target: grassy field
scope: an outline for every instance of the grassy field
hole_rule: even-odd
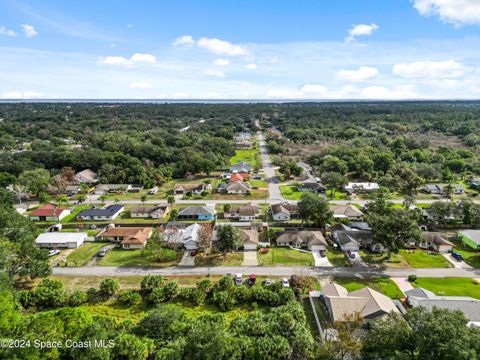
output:
[[[243,261],[243,252],[238,252],[238,253],[216,254],[205,256],[202,254],[197,255],[195,259],[195,265],[198,266],[240,266]]]
[[[232,165],[241,162],[246,162],[250,164],[252,168],[258,167],[259,169],[261,166],[261,162],[258,150],[256,149],[240,149],[235,151],[235,155],[234,156],[230,158],[230,165]]]
[[[75,261],[77,261],[77,265],[80,266],[85,265],[100,249],[109,244],[108,242],[86,242],[79,248],[74,250],[71,254],[67,256],[67,261],[69,266],[73,266]]]
[[[61,223],[73,222],[76,220],[76,216],[82,211],[88,209],[92,207],[92,205],[78,205],[70,212],[72,213],[68,215],[61,220]]]
[[[424,288],[433,292],[437,295],[454,296],[467,296],[475,298],[480,299],[480,283],[479,283],[473,279],[467,278],[418,278],[415,283],[411,283],[415,287],[420,287]]]
[[[348,266],[349,262],[344,252],[340,250],[331,248],[330,247],[327,251],[327,257],[330,263],[334,266],[340,266],[338,267]]]
[[[265,188],[269,187],[268,186],[267,182],[263,180],[250,180],[249,182],[252,187]]]
[[[393,281],[387,278],[379,277],[369,279],[347,278],[336,278],[334,281],[346,288],[348,292],[358,290],[365,287],[369,287],[384,294],[385,295],[393,299],[397,299],[403,297],[403,294]]]
[[[142,250],[132,250],[114,249],[109,251],[106,256],[101,259],[99,263],[100,266],[157,266],[164,267],[173,266],[177,264],[181,258],[183,253],[181,252],[177,252],[177,259],[173,261],[163,262],[154,261],[145,256],[142,252]]]
[[[387,253],[373,253],[368,251],[360,250],[359,254],[365,263],[373,265],[381,265],[390,268],[407,268],[411,266],[409,264],[404,257],[399,254],[392,254],[389,260]]]
[[[285,199],[292,200],[300,200],[301,196],[304,193],[295,190],[296,187],[295,186],[283,185],[284,186],[280,186],[280,188],[282,195]]]
[[[287,248],[272,248],[266,253],[258,252],[258,264],[268,266],[278,265],[289,266],[297,266],[314,265],[314,260],[312,254],[309,252],[304,252]]]
[[[350,198],[350,196],[345,192],[337,189],[333,195],[331,191],[327,191],[327,198],[330,200],[349,200]]]
[[[472,248],[467,245],[465,245],[462,241],[456,240],[458,241],[451,241],[455,244],[454,251],[460,253],[463,257],[465,262],[471,266],[475,268],[480,268],[480,251],[473,250]]]
[[[430,255],[427,251],[418,249],[414,251],[408,250],[400,250],[399,254],[404,258],[411,267],[416,268],[446,268],[450,266],[449,261],[439,254],[435,253],[430,253]]]

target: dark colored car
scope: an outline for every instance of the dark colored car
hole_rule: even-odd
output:
[[[255,274],[251,274],[249,278],[249,281],[250,285],[255,285],[256,283],[256,276]]]
[[[462,255],[456,252],[452,251],[451,253],[452,257],[456,259],[458,261],[463,261],[464,259]]]
[[[198,254],[198,250],[195,249],[191,251],[190,254],[192,257],[196,256]]]
[[[322,257],[326,257],[326,250],[320,250],[320,256]]]
[[[354,259],[355,257],[355,253],[354,253],[351,251],[347,251],[347,254],[349,258]]]

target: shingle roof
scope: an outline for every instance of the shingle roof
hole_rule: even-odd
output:
[[[130,212],[133,213],[145,213],[149,214],[154,212],[160,210],[163,212],[168,208],[168,204],[160,204],[162,205],[144,206],[135,206],[130,209]]]
[[[186,216],[206,215],[210,215],[215,213],[215,212],[214,208],[207,206],[190,206],[182,208],[179,212],[179,215]]]
[[[86,169],[77,173],[75,176],[78,180],[80,180],[79,178],[85,179],[87,181],[92,182],[98,180],[99,177],[97,173],[96,173],[90,169]]]
[[[480,230],[464,230],[458,233],[461,235],[463,235],[469,238],[478,244],[480,244]]]
[[[446,239],[445,239],[442,233],[434,232],[423,232],[422,234],[424,238],[428,241],[432,241],[434,244],[439,246],[442,245],[447,245],[451,246],[455,245]]]
[[[336,283],[332,282],[327,285],[322,287],[321,290],[322,294],[326,296],[347,296],[348,292],[345,288],[340,285]]]
[[[254,230],[240,230],[239,235],[240,233],[240,238],[242,242],[243,243],[250,242],[258,244],[259,242],[259,236],[258,231]]]
[[[271,205],[272,213],[274,214],[282,212],[289,213],[294,212],[298,212],[298,205],[296,204],[285,202],[284,203],[274,204]]]
[[[372,241],[372,234],[370,231],[356,230],[350,230],[352,231],[344,230],[338,230],[334,232],[338,243],[341,245],[343,245],[347,243],[352,242],[360,244],[370,244]]]
[[[110,205],[105,208],[101,209],[97,208],[98,209],[91,208],[93,209],[88,209],[84,210],[77,215],[81,217],[88,216],[90,217],[95,216],[111,216],[115,214],[124,208],[123,205]]]
[[[206,187],[205,186],[204,184],[175,184],[174,187],[174,191],[178,190],[187,191],[202,190]]]
[[[63,211],[70,210],[66,208],[58,208],[54,205],[52,204],[48,204],[40,208],[36,209],[31,212],[30,216],[34,217],[38,217],[43,216],[48,217],[59,216]]]
[[[285,231],[281,233],[277,236],[277,242],[280,241],[292,242],[300,243],[306,246],[311,245],[327,245],[327,243],[320,231],[312,231],[296,230],[291,231]]]
[[[229,183],[226,187],[227,191],[249,191],[250,189],[250,187],[248,183],[245,183],[237,181],[235,182],[233,182]]]
[[[334,217],[359,217],[363,216],[363,211],[362,213],[359,209],[352,205],[338,205],[334,206],[330,206]]]

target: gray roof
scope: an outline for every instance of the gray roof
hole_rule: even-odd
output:
[[[304,188],[305,189],[316,190],[314,191],[322,190],[326,190],[326,188],[323,184],[312,181],[304,181],[299,187],[300,189]]]
[[[250,189],[250,184],[238,181],[237,181],[229,183],[226,187],[226,190],[229,191],[249,191]]]
[[[478,244],[480,244],[480,230],[464,230],[460,232],[459,233],[459,234],[467,237],[472,240]]]
[[[245,162],[239,162],[239,163],[232,165],[230,169],[233,172],[247,172],[247,173],[251,171],[251,166],[249,163]]]
[[[439,246],[442,245],[447,245],[454,246],[454,244],[447,240],[442,233],[434,232],[423,232],[422,234],[425,239],[425,240],[433,242],[434,244]]]
[[[111,216],[113,215],[124,208],[123,205],[110,205],[105,208],[101,209],[97,208],[98,209],[91,208],[93,209],[88,209],[84,210],[77,215],[81,217],[88,216],[90,217],[95,216]]]
[[[320,231],[310,231],[294,230],[292,231],[285,231],[281,233],[277,236],[277,241],[281,240],[288,241],[294,241],[298,243],[301,243],[305,245],[327,245],[327,243]]]
[[[189,206],[180,209],[179,214],[181,216],[188,216],[207,215],[211,215],[215,214],[215,210],[211,207],[207,206]]]
[[[169,205],[167,204],[160,204],[162,205],[146,206],[135,206],[130,209],[130,212],[133,213],[147,213],[149,214],[159,210],[165,212]]]
[[[351,229],[366,230],[371,230],[370,226],[365,222],[353,222],[349,224],[349,226]]]
[[[431,298],[437,296],[432,292],[430,291],[420,287],[418,287],[413,289],[405,291],[404,293],[407,297],[409,296],[421,298]]]
[[[271,209],[273,214],[276,214],[282,212],[289,213],[293,213],[291,212],[297,213],[298,211],[298,205],[293,203],[283,202],[285,203],[273,204],[271,205]]]
[[[335,235],[338,243],[341,245],[351,242],[366,245],[372,243],[372,234],[370,231],[358,230],[336,230]]]
[[[480,300],[469,297],[457,297],[439,296],[432,298],[419,298],[413,297],[413,299],[408,298],[413,307],[422,306],[429,309],[436,307],[437,308],[450,310],[455,311],[461,311],[469,321],[474,322],[480,321]]]

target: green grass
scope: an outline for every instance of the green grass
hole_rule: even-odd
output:
[[[346,288],[348,292],[358,290],[365,287],[369,287],[393,299],[397,299],[403,297],[403,294],[393,281],[387,278],[379,277],[369,279],[347,278],[336,278],[335,281],[340,285]]]
[[[206,256],[202,254],[197,255],[195,259],[195,265],[198,266],[240,266],[243,261],[243,251],[238,253],[228,253],[224,255],[220,253],[216,254],[213,254]]]
[[[408,268],[409,265],[405,258],[398,254],[392,254],[389,260],[387,253],[373,253],[368,251],[360,250],[359,254],[365,263],[375,265],[381,265],[385,266],[389,268]]]
[[[350,196],[345,192],[337,189],[333,195],[331,191],[329,191],[327,192],[327,196],[329,200],[349,200],[350,198]]]
[[[74,262],[76,259],[78,267],[79,266],[85,265],[100,249],[109,244],[108,242],[86,242],[79,248],[74,250],[71,254],[67,256],[67,261],[70,266],[74,265]]]
[[[271,249],[266,253],[258,252],[258,261],[259,265],[272,266],[280,265],[287,266],[297,266],[314,265],[314,260],[312,254],[309,252],[305,252],[291,249],[287,248],[282,248],[276,247]]]
[[[70,212],[72,213],[68,215],[61,220],[61,223],[74,222],[76,221],[76,216],[82,211],[88,209],[92,207],[92,205],[78,205]]]
[[[105,257],[100,260],[99,265],[104,266],[159,266],[164,267],[173,266],[177,264],[181,258],[182,252],[177,252],[177,259],[173,261],[161,262],[152,260],[144,255],[143,250],[133,250],[113,249],[107,253]]]
[[[471,266],[475,268],[480,268],[480,251],[473,250],[473,249],[459,240],[455,241],[451,241],[455,244],[454,251],[460,253],[463,257],[465,262]]]
[[[230,158],[230,165],[232,165],[241,162],[246,162],[250,164],[252,168],[259,167],[261,167],[261,162],[259,154],[258,149],[240,149],[235,151],[235,155],[234,156]]]
[[[479,283],[473,279],[467,278],[418,278],[415,283],[411,283],[415,287],[420,287],[424,288],[433,292],[437,295],[454,296],[467,296],[475,298],[480,299],[480,283]]]
[[[408,250],[400,250],[399,254],[404,258],[411,267],[416,268],[446,268],[450,266],[450,262],[441,255],[437,253],[429,253],[424,250],[418,249],[414,251]]]
[[[348,266],[349,264],[348,260],[346,257],[345,253],[342,251],[337,249],[329,248],[327,251],[327,257],[329,261],[333,266],[337,267],[341,267]]]
[[[301,196],[304,193],[295,190],[296,186],[284,185],[282,186],[280,186],[280,188],[282,195],[285,199],[292,200],[300,200]]]
[[[266,181],[262,180],[250,180],[249,182],[252,187],[255,187],[264,188],[268,187],[268,185]]]

